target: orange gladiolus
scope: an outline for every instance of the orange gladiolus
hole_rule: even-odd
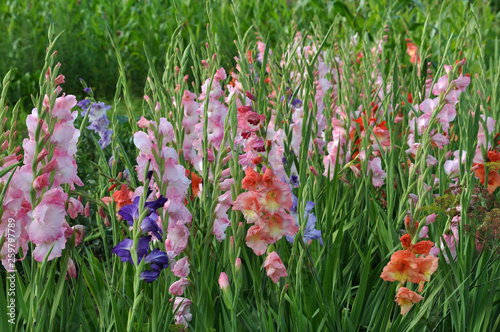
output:
[[[403,284],[407,281],[418,283],[423,280],[419,273],[417,258],[414,253],[410,250],[401,250],[396,252],[391,256],[391,261],[385,266],[380,277],[386,281],[398,281]]]
[[[500,185],[500,175],[497,170],[490,169],[488,176],[488,191],[491,195]],[[476,175],[479,179],[481,184],[485,185],[485,181],[486,175],[484,164],[473,164],[478,166],[475,172]],[[488,158],[489,162],[500,162],[500,153],[496,151],[488,151]]]
[[[128,188],[126,184],[123,184],[120,189],[119,191],[114,192],[112,196],[117,205],[115,210],[119,211],[123,206],[128,205],[133,203],[130,197],[131,197],[132,193]]]
[[[423,298],[422,296],[412,291],[405,287],[401,287],[396,295],[396,300],[395,300],[401,307],[401,315],[405,315],[411,308],[413,304],[413,303],[417,303],[421,301]]]

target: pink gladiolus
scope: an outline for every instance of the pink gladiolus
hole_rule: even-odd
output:
[[[277,283],[281,277],[285,277],[288,276],[286,269],[281,259],[278,254],[274,251],[267,256],[263,266],[266,270],[267,275],[271,278],[274,283]]]
[[[75,247],[79,245],[83,239],[85,232],[85,227],[82,225],[76,225],[72,227],[72,228],[75,235]]]
[[[215,235],[217,240],[221,243],[226,237],[226,236],[225,232],[228,226],[230,226],[231,222],[228,218],[223,217],[221,218],[216,218],[214,222],[213,234]]]
[[[188,274],[189,276],[190,270],[190,265],[187,257],[182,258],[176,262],[172,269],[173,274],[178,277],[187,277]]]
[[[74,219],[79,215],[77,214],[83,214],[83,206],[81,202],[76,199],[72,197],[69,200],[68,204],[68,208],[67,211],[71,218]]]
[[[183,277],[183,278],[180,279],[172,284],[169,289],[169,292],[176,296],[182,296],[186,287],[189,286],[190,283],[189,283],[188,279]]]
[[[261,236],[265,236],[263,231],[259,225],[252,225],[248,230],[246,238],[246,242],[247,246],[251,248],[254,252],[255,254],[259,256],[263,254],[264,254],[267,249],[268,244],[266,240]]]
[[[176,297],[174,302],[173,309],[174,314],[175,312],[176,324],[182,324],[187,327],[188,325],[187,321],[191,321],[192,318],[192,314],[190,312],[190,306],[192,305],[192,301],[186,298],[180,297]]]
[[[446,261],[449,264],[450,261],[445,248],[445,244],[446,242],[446,245],[449,249],[451,254],[451,258],[456,261],[456,243],[458,242],[459,238],[458,228],[453,226],[452,226],[442,235],[444,239],[445,242],[441,241],[441,251],[442,251]]]
[[[371,170],[372,174],[372,182],[374,187],[379,187],[383,185],[384,183],[383,179],[386,177],[386,173],[384,171],[381,166],[381,159],[378,157],[371,160],[369,160],[368,163],[367,175],[369,175]]]

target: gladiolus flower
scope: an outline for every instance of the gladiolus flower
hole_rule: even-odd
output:
[[[190,265],[187,257],[182,258],[176,262],[172,269],[173,274],[178,277],[186,277],[190,272]]]
[[[392,256],[390,262],[385,266],[380,277],[386,281],[398,281],[403,284],[407,281],[415,283],[419,283],[422,279],[419,274],[417,259],[414,253],[409,250],[401,250],[395,252]]]
[[[233,210],[238,210],[242,212],[244,216],[248,223],[253,223],[259,219],[260,219],[259,213],[261,212],[261,207],[259,203],[257,193],[253,191],[245,192],[239,195],[236,200],[233,204]]]
[[[267,256],[263,266],[266,270],[267,275],[271,278],[274,283],[277,283],[281,277],[285,277],[288,276],[286,269],[281,259],[278,254],[274,251]]]
[[[125,206],[133,203],[131,199],[132,193],[128,188],[127,184],[123,184],[120,189],[120,190],[113,193],[112,197],[113,197],[116,204],[116,208],[118,211],[122,209],[121,208]]]
[[[407,52],[410,57],[410,63],[415,64],[417,63],[417,59],[418,59],[418,63],[420,63],[420,56],[418,56],[418,48],[414,43],[408,42],[407,43]]]
[[[384,183],[383,179],[386,177],[386,174],[382,168],[381,161],[382,160],[378,157],[368,161],[367,175],[369,175],[370,171],[372,172],[372,182],[374,187],[379,187],[383,185]]]
[[[413,304],[413,303],[417,303],[421,301],[423,298],[422,296],[412,291],[405,287],[401,287],[396,295],[396,300],[395,300],[401,307],[401,315],[405,315],[411,308]]]
[[[259,256],[265,253],[266,250],[268,245],[267,241],[262,237],[265,234],[259,225],[252,225],[248,230],[246,238],[246,242],[247,246],[251,248],[254,252],[255,254]]]
[[[430,276],[437,270],[438,266],[438,258],[433,256],[429,256],[423,257],[419,256],[417,259],[418,268],[420,276],[422,279],[419,284],[419,292],[423,292],[424,283],[430,281]],[[432,242],[430,241],[424,241],[427,242]]]
[[[189,283],[188,279],[183,277],[184,278],[182,278],[175,282],[170,286],[169,290],[173,295],[178,296],[182,296],[186,287],[189,286],[190,283]]]
[[[431,249],[434,245],[435,244],[431,241],[425,240],[427,241],[421,241],[412,246],[412,252],[419,255],[421,254],[426,256],[430,254],[429,253]]]
[[[76,268],[74,262],[70,256],[68,260],[68,261],[66,277],[65,276],[66,281],[69,275],[70,278],[76,278]]]

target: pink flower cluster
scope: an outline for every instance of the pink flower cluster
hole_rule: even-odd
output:
[[[242,184],[242,188],[250,191],[241,193],[233,204],[233,210],[238,210],[242,212],[248,224],[254,224],[248,230],[246,238],[246,244],[253,250],[256,255],[260,255],[264,254],[269,244],[273,244],[286,235],[293,236],[298,230],[293,217],[288,212],[292,206],[292,195],[289,186],[280,180],[274,175],[272,170],[268,167],[263,176],[252,169],[247,167],[245,177]]]
[[[77,102],[75,96],[69,95],[64,95],[55,100],[54,107],[50,109],[49,97],[44,97],[42,114],[35,108],[26,120],[28,129],[29,138],[23,140],[24,156],[24,166],[15,172],[8,188],[3,203],[2,228],[7,225],[7,220],[11,218],[15,221],[15,236],[16,254],[22,246],[25,256],[28,250],[27,243],[30,241],[37,245],[33,253],[35,260],[42,262],[49,252],[48,261],[61,256],[68,237],[72,236],[74,228],[78,227],[77,245],[83,236],[83,227],[77,226],[71,228],[66,220],[67,213],[72,219],[83,212],[83,207],[80,201],[74,198],[69,198],[60,185],[69,184],[73,190],[75,184],[82,186],[83,184],[77,174],[77,166],[74,157],[76,153],[76,145],[80,133],[74,126],[74,121],[78,115],[78,111],[70,112]],[[5,243],[0,254],[3,263],[7,268],[6,251],[7,243]],[[4,234],[5,229],[0,229],[0,234]],[[30,196],[33,188],[35,196]],[[35,197],[38,203],[32,202]]]

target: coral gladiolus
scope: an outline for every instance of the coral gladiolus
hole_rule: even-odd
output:
[[[114,192],[112,196],[117,205],[115,210],[119,211],[122,207],[133,203],[131,199],[132,192],[129,190],[126,184],[123,184],[120,189],[119,191]]]
[[[425,257],[418,257],[417,261],[419,273],[421,278],[423,279],[419,284],[419,292],[423,292],[424,283],[430,281],[430,276],[437,270],[438,266],[438,258],[433,256],[429,256]],[[424,241],[427,242],[431,242],[429,241]]]
[[[419,283],[422,279],[419,273],[417,258],[414,253],[410,250],[401,250],[395,252],[392,256],[390,262],[385,266],[380,277],[386,281],[398,281],[402,283],[409,281],[415,283]]]
[[[413,303],[417,303],[421,301],[423,298],[422,296],[412,291],[405,287],[401,287],[396,295],[396,300],[395,300],[401,307],[401,315],[405,315],[411,308],[413,304]]]
[[[500,175],[497,170],[490,170],[488,174],[488,191],[491,195],[500,185]],[[476,176],[480,179],[481,184],[485,185],[485,177],[486,177],[484,164],[475,164],[479,168],[475,172]],[[488,151],[488,158],[489,162],[493,162],[497,163],[500,162],[500,153],[496,151]]]

